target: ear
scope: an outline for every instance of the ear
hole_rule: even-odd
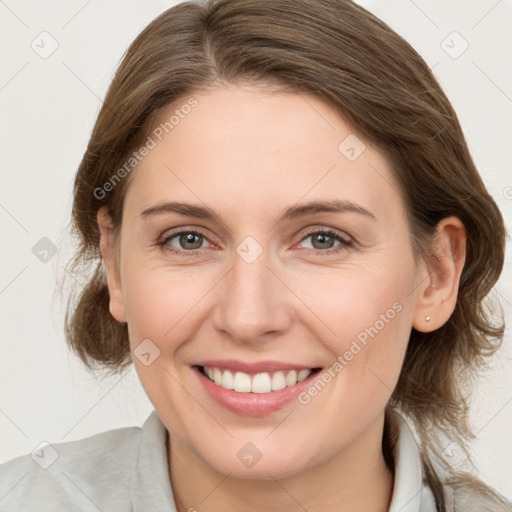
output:
[[[120,274],[115,255],[115,250],[113,242],[112,222],[106,206],[99,208],[97,215],[97,220],[100,231],[100,249],[102,257],[106,270],[108,288],[110,297],[109,310],[113,317],[120,322],[126,322],[126,313],[122,291]]]
[[[459,281],[466,258],[466,244],[467,234],[463,224],[455,215],[442,219],[437,226],[437,237],[433,250],[439,259],[439,263],[429,263],[434,266],[430,268],[424,267],[426,275],[420,276],[421,281],[416,291],[417,297],[413,318],[413,327],[420,332],[428,332],[433,331],[445,324],[453,313],[457,302]],[[425,317],[431,317],[428,322]]]

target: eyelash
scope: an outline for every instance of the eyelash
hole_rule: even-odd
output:
[[[304,249],[308,255],[314,255],[325,254],[329,255],[353,248],[355,242],[344,238],[331,229],[315,229],[308,232],[300,241],[301,242],[313,235],[318,234],[328,235],[329,236],[340,242],[340,244],[334,248],[324,250],[318,249]],[[190,255],[198,255],[197,251],[202,251],[202,249],[196,249],[188,251],[179,250],[168,244],[169,241],[178,236],[184,234],[191,234],[200,236],[207,240],[206,235],[196,230],[182,230],[170,234],[158,243],[161,248],[166,251],[177,255],[186,257]]]

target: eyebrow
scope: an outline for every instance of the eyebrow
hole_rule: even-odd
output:
[[[311,214],[320,213],[337,213],[350,212],[362,214],[374,220],[378,220],[372,212],[357,204],[346,200],[332,200],[330,201],[313,201],[299,205],[295,205],[286,209],[277,222],[282,222],[287,220],[300,218]],[[179,202],[166,202],[143,210],[139,215],[145,218],[153,215],[167,213],[177,213],[185,216],[204,219],[215,220],[223,225],[224,223],[218,214],[208,207]]]

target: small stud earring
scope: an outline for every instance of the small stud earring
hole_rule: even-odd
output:
[[[431,317],[429,316],[425,316],[425,319],[428,323],[430,321]]]

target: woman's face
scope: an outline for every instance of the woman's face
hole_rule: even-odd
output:
[[[418,283],[427,275],[414,264],[405,210],[388,162],[373,146],[357,138],[348,126],[317,98],[289,93],[270,94],[253,86],[228,86],[193,95],[192,108],[173,107],[162,119],[164,123],[174,114],[173,125],[154,130],[147,154],[137,166],[125,198],[121,233],[118,293],[111,287],[111,311],[118,320],[127,322],[136,371],[147,394],[169,432],[190,456],[221,472],[245,478],[279,478],[309,469],[364,442],[380,450],[384,408],[398,379],[416,307]]]

